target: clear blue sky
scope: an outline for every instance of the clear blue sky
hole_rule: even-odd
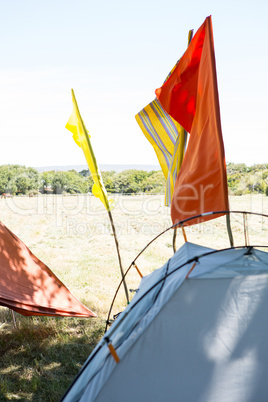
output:
[[[85,164],[84,155],[74,142],[71,134],[64,127],[72,111],[71,88],[75,91],[81,114],[90,133],[93,147],[99,164],[158,164],[154,152],[135,121],[135,114],[154,98],[154,90],[160,86],[167,74],[186,49],[188,29],[196,31],[208,15],[212,15],[222,124],[227,162],[244,162],[248,164],[268,162],[268,77],[268,31],[267,27],[268,9],[268,0],[187,1],[173,0],[102,0],[0,0],[0,38],[1,60],[0,68],[1,152],[0,164],[16,163],[28,166],[39,166]]]

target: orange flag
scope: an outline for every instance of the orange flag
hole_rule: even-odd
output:
[[[201,214],[214,211],[224,211],[229,210],[226,168],[221,126],[216,70],[211,15],[205,21],[196,33],[187,49],[172,74],[162,87],[156,90],[156,94],[164,109],[181,125],[190,133],[189,142],[181,168],[176,181],[171,207],[171,215],[173,223]],[[191,225],[212,219],[223,214],[205,216],[200,219],[191,220],[186,224]]]

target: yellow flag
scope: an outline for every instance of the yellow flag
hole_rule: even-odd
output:
[[[94,183],[92,190],[93,195],[99,198],[102,202],[107,210],[110,211],[110,207],[108,199],[106,190],[102,181],[101,175],[99,171],[95,156],[92,148],[89,135],[79,111],[77,103],[73,89],[72,90],[73,111],[68,121],[66,127],[69,131],[73,133],[73,138],[77,145],[82,148],[90,171],[93,179]]]

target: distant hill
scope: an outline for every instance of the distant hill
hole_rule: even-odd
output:
[[[156,171],[161,170],[160,166],[158,165],[144,165],[140,164],[140,165],[125,164],[119,165],[121,164],[115,165],[117,164],[104,164],[99,166],[100,170],[103,171],[113,171],[120,172],[120,171],[133,169],[149,171],[156,170]],[[35,169],[39,172],[49,171],[53,170],[58,171],[64,171],[75,170],[79,172],[85,169],[88,169],[87,165],[68,165],[64,166],[51,166],[35,167]]]

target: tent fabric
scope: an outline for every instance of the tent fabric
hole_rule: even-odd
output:
[[[66,402],[73,401],[105,401],[109,400],[124,401],[172,401],[176,400],[209,402],[216,401],[266,401],[268,396],[268,384],[264,377],[268,367],[268,320],[266,312],[268,307],[268,253],[253,248],[229,249],[216,252],[210,249],[187,242],[165,265],[143,279],[135,296],[125,310],[116,320],[89,357],[80,373],[62,400]],[[105,338],[109,339],[115,348],[120,360],[117,365],[109,351]],[[194,263],[194,268],[186,279]]]
[[[7,307],[25,316],[35,315],[58,316],[92,317],[97,316],[79,301],[54,274],[50,269],[33,254],[23,242],[2,223],[0,221],[0,305]]]

